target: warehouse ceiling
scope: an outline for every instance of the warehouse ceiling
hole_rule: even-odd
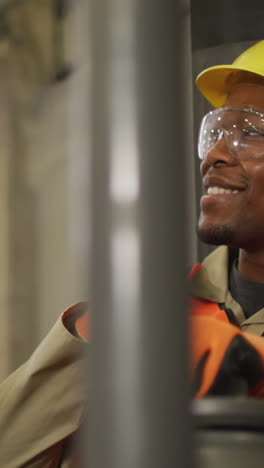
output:
[[[71,60],[67,57],[68,49],[64,46],[67,34],[67,18],[77,0],[0,0],[0,44],[7,39],[16,55],[16,60],[26,80],[46,83],[66,78],[70,72]],[[226,43],[264,40],[264,0],[254,0],[251,5],[248,0],[223,0],[216,2],[209,0],[191,0],[192,41],[193,50],[202,49],[213,47]]]
[[[255,0],[251,2],[248,0],[222,0],[217,2],[210,0],[191,0],[192,36],[193,49],[200,49],[217,46],[224,43],[229,43],[264,39],[264,4],[263,0]]]

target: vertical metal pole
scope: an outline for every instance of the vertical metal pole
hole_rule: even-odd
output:
[[[92,63],[92,157],[92,251],[92,335],[89,364],[88,466],[95,468],[133,468],[190,467],[190,441],[188,407],[186,317],[186,283],[187,248],[186,233],[187,215],[186,156],[189,115],[185,97],[190,77],[185,75],[191,53],[185,54],[185,44],[189,44],[189,1],[154,2],[149,0],[90,0],[90,16]]]
[[[138,5],[137,24],[139,128],[140,136],[142,195],[141,194],[142,236],[142,284],[143,298],[142,317],[143,355],[145,399],[145,447],[148,467],[176,466],[187,467],[190,461],[188,454],[190,443],[187,410],[188,389],[187,384],[186,321],[186,286],[185,282],[187,258],[187,191],[191,189],[187,184],[187,150],[189,143],[187,139],[190,117],[187,95],[191,77],[186,72],[191,53],[186,53],[186,43],[189,44],[188,1],[152,2],[148,0],[142,0]]]

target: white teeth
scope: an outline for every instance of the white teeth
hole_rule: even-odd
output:
[[[213,186],[214,187],[210,187],[207,189],[207,193],[208,195],[221,194],[235,194],[239,192],[238,190],[225,189],[221,187]]]

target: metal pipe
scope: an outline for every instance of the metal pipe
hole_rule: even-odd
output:
[[[186,285],[187,253],[186,227],[187,223],[187,152],[191,121],[187,98],[191,84],[186,73],[190,63],[189,10],[188,1],[155,2],[148,0],[90,0],[92,95],[92,237],[92,336],[89,354],[89,417],[87,438],[89,467],[98,468],[154,468],[180,466],[186,468],[192,466],[191,459],[188,406],[187,355]]]

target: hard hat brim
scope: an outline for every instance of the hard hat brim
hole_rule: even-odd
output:
[[[208,68],[200,73],[196,79],[196,84],[198,88],[207,100],[216,108],[223,106],[228,95],[231,90],[232,84],[228,79],[235,72],[248,72],[251,74],[258,75],[258,73],[252,71],[252,69],[247,68],[237,67],[233,65],[221,65]],[[263,76],[261,73],[259,76]]]

